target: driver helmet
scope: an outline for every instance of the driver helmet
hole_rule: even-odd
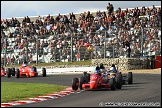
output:
[[[27,67],[27,62],[25,60],[23,63],[24,68],[26,65]]]
[[[115,67],[115,64],[112,64],[112,67]]]
[[[103,73],[105,72],[105,69],[100,69],[100,72]]]
[[[96,69],[94,70],[99,70],[101,68],[97,65]]]
[[[99,74],[101,72],[99,70],[95,70],[94,72],[95,74]]]
[[[100,65],[100,69],[104,69],[104,66],[102,62]]]

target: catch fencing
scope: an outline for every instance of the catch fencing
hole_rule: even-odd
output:
[[[133,27],[128,30],[117,28],[115,27],[117,26],[112,26],[107,30],[98,30],[97,32],[81,33],[82,32],[74,33],[68,32],[67,34],[61,33],[63,34],[43,35],[34,35],[32,38],[26,37],[21,38],[21,44],[23,45],[16,45],[17,43],[16,44],[17,39],[12,37],[13,38],[11,38],[6,35],[3,39],[1,37],[1,64],[5,66],[8,64],[12,65],[13,64],[20,64],[25,60],[29,62],[30,63],[34,63],[38,64],[39,63],[62,62],[66,62],[81,61],[94,59],[115,58],[137,58],[161,55],[161,27],[150,27],[148,23],[145,27],[140,26],[136,28],[133,28]],[[130,50],[131,48],[130,56],[127,47],[123,44],[125,40],[128,40],[130,44]],[[9,31],[14,31],[15,28],[11,27],[10,26]],[[8,31],[4,31],[5,33]]]

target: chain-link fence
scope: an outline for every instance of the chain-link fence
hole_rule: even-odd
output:
[[[146,57],[154,55],[161,55],[161,27],[151,27],[148,25],[146,25],[142,27],[138,26],[137,28],[129,28],[125,29],[121,28],[115,28],[115,26],[110,26],[108,30],[98,30],[97,32],[81,33],[82,32],[74,33],[70,33],[70,32],[66,34],[62,33],[63,34],[45,35],[37,35],[30,37],[24,37],[10,38],[6,36],[2,39],[1,37],[1,64],[5,65],[8,64],[20,64],[23,62],[22,61],[26,60],[30,63],[38,63],[61,62],[82,61],[84,60],[110,58],[118,58],[129,57],[133,58]]]

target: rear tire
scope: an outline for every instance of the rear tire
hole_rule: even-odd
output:
[[[42,68],[42,73],[43,77],[46,77],[46,68]]]
[[[91,74],[87,73],[87,80],[86,78],[88,84],[89,81],[90,83],[90,75]]]
[[[16,75],[15,73],[17,79],[18,78],[20,77],[20,73],[19,69],[16,69]]]
[[[15,68],[12,68],[12,73],[11,71],[12,76],[15,76]]]
[[[79,89],[82,90],[83,88],[82,89],[82,84],[84,84],[84,80],[86,80],[84,78],[86,77],[82,76],[81,76],[79,80]]]
[[[87,84],[90,80],[90,74],[89,73],[85,73],[87,74],[83,75],[85,81]]]
[[[111,90],[116,90],[116,86],[115,88],[116,83],[115,78],[110,78],[110,86]]]
[[[83,76],[86,76],[87,74],[87,72],[83,72]]]
[[[128,84],[132,84],[133,80],[133,76],[132,72],[128,72]]]
[[[37,69],[34,65],[33,68],[34,72],[37,72]]]
[[[121,74],[117,74],[116,79],[116,87],[117,89],[121,89],[122,85],[122,75]]]
[[[9,68],[7,68],[6,73],[6,77],[9,78],[11,77],[11,69]]]
[[[78,89],[78,85],[79,81],[78,78],[73,78],[72,81],[72,90],[77,90]]]

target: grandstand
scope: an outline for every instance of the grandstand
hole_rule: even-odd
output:
[[[73,37],[73,51],[72,56],[74,61],[86,60],[96,58],[113,58],[126,57],[127,52],[125,47],[124,49],[123,44],[124,40],[129,40],[131,52],[131,57],[135,57],[139,58],[142,54],[143,57],[155,55],[161,55],[161,13],[161,6],[153,6],[143,9],[143,7],[138,9],[134,8],[128,9],[128,11],[125,9],[121,9],[114,10],[112,14],[107,15],[107,10],[105,11],[106,15],[104,17],[104,11],[98,12],[90,12],[92,15],[87,16],[88,12],[82,12],[82,16],[80,18],[80,14],[74,14],[76,19],[71,18],[66,14],[70,23],[68,28],[67,26],[64,15],[60,15],[58,21],[57,18],[59,16],[53,16],[54,22],[52,22],[52,18],[50,19],[51,15],[44,16],[44,21],[41,15],[39,20],[38,16],[26,18],[30,20],[23,21],[25,17],[21,18],[17,18],[17,22],[14,18],[10,19],[6,22],[5,20],[1,21],[1,63],[3,63],[5,57],[6,59],[6,63],[10,64],[11,63],[19,64],[25,59],[29,60],[29,62],[36,62],[37,58],[36,47],[37,44],[39,48],[38,51],[38,62],[55,62],[59,61],[66,62],[70,61],[71,53],[71,34]],[[7,46],[5,49],[5,42],[4,38],[8,37],[7,38]],[[142,31],[141,27],[143,22],[145,26]],[[137,15],[133,16],[134,11],[136,11]],[[69,26],[72,31],[72,35],[69,31]],[[116,12],[121,10],[121,13]],[[85,15],[84,19],[81,18]],[[141,11],[145,9],[145,12]],[[38,36],[37,40],[35,36]],[[144,36],[142,40],[142,35]],[[28,38],[26,41],[26,36]]]

